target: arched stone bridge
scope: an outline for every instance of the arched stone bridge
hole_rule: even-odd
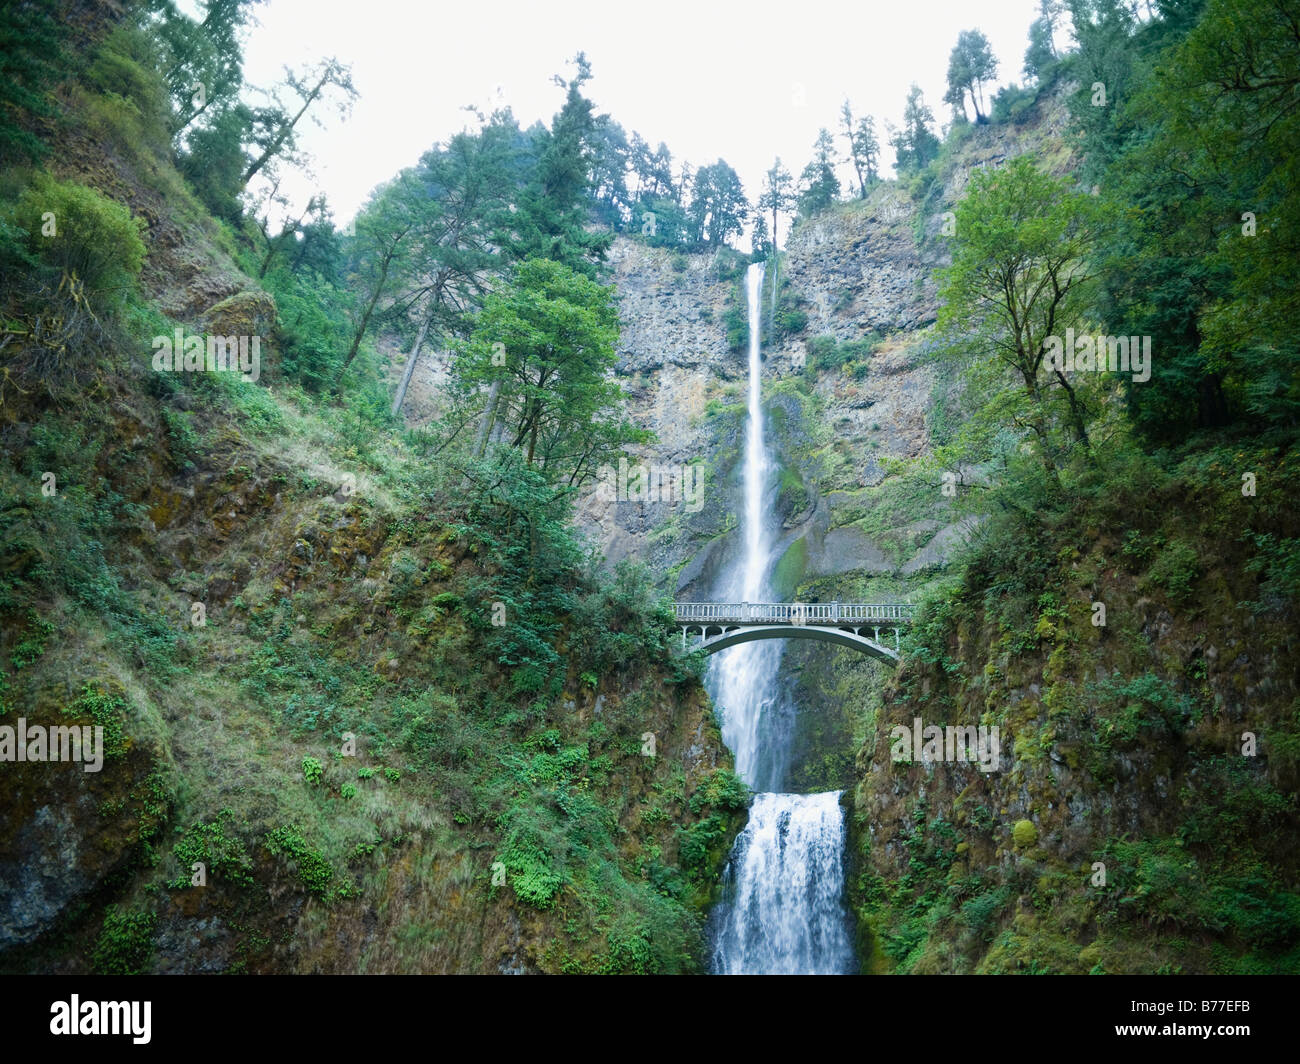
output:
[[[794,603],[718,603],[689,602],[675,604],[676,623],[682,630],[682,647],[686,650],[689,634],[698,633],[700,641],[696,645],[711,654],[736,644],[762,639],[806,638],[845,645],[891,664],[899,659],[900,632],[911,624],[913,606],[906,604]],[[882,632],[893,637],[882,639]]]

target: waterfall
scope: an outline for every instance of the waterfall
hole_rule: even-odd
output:
[[[714,944],[713,970],[720,974],[845,974],[851,969],[852,955],[843,905],[844,820],[838,791],[812,795],[760,794],[755,797],[747,826],[737,838],[726,873],[724,909]]]
[[[711,666],[714,701],[722,710],[722,734],[735,759],[737,773],[752,787],[761,791],[779,791],[786,771],[789,740],[789,713],[783,713],[777,681],[783,649],[781,641],[757,641],[719,652]],[[763,263],[751,264],[746,276],[749,335],[748,393],[743,472],[743,555],[724,577],[719,593],[724,600],[757,602],[771,599],[769,573],[772,563],[772,531],[768,517],[775,504],[774,462],[765,444],[761,400],[761,301],[764,272]]]
[[[736,840],[724,877],[724,896],[713,914],[713,970],[720,974],[801,973],[838,974],[852,969],[852,955],[843,903],[845,831],[839,792],[811,795],[781,794],[789,762],[793,709],[783,697],[778,681],[783,643],[775,640],[746,643],[717,653],[708,675],[709,688],[722,719],[722,737],[734,754],[737,772],[756,792],[748,824]],[[745,275],[749,330],[747,414],[743,473],[743,554],[722,577],[718,594],[731,601],[771,601],[775,538],[771,522],[775,499],[775,463],[765,442],[761,398],[761,299],[765,267],[756,262]]]

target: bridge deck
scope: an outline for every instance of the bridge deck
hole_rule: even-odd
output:
[[[858,625],[905,626],[911,622],[914,608],[911,604],[893,603],[886,604],[830,603],[747,603],[687,602],[674,605],[677,624],[702,625],[739,624],[776,624],[833,626]]]

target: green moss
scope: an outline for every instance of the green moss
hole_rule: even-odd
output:
[[[1037,841],[1038,835],[1037,830],[1031,821],[1022,819],[1016,822],[1012,831],[1013,844],[1019,849],[1025,849],[1034,845]]]
[[[778,561],[773,573],[772,581],[775,594],[780,600],[787,601],[791,599],[802,582],[808,561],[808,545],[804,537],[800,537],[789,546]]]

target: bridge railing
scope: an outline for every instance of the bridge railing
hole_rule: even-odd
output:
[[[842,603],[749,603],[688,602],[675,604],[676,619],[679,623],[700,624],[804,624],[817,625],[874,624],[905,625],[911,622],[914,606],[900,603],[874,604]]]

